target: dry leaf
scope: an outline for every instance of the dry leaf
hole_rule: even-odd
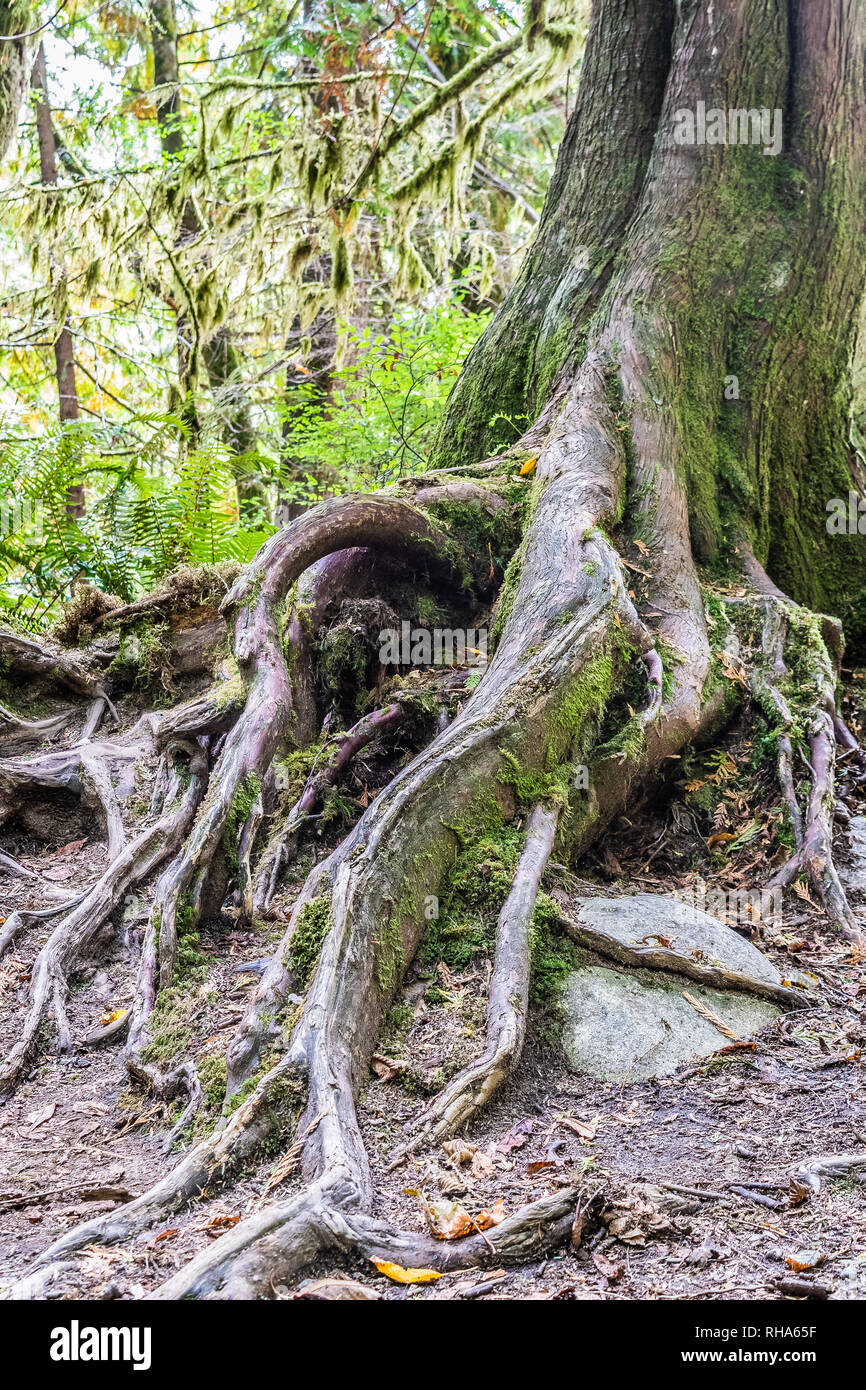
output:
[[[796,1274],[814,1269],[823,1263],[826,1257],[824,1253],[817,1250],[805,1250],[786,1257],[785,1262]]]
[[[559,1116],[559,1123],[579,1136],[582,1142],[593,1142],[596,1136],[600,1117],[596,1116],[588,1123],[569,1116]]]
[[[128,1009],[119,1008],[109,1012],[104,1012],[101,1017],[101,1025],[107,1026],[126,1016]]]
[[[236,1225],[240,1219],[239,1215],[217,1214],[202,1224],[193,1228],[197,1231],[216,1231]]]
[[[172,1238],[180,1233],[178,1228],[167,1228],[155,1237],[150,1243],[151,1248],[166,1240]]]
[[[444,1151],[455,1164],[460,1165],[472,1161],[477,1151],[476,1147],[461,1139],[447,1140],[443,1144]]]
[[[497,1145],[499,1153],[508,1153],[515,1149],[522,1147],[526,1144],[534,1128],[534,1122],[527,1118],[514,1125]]]
[[[371,1069],[380,1079],[386,1082],[403,1073],[408,1069],[405,1061],[391,1059],[381,1054],[375,1053],[371,1059]]]
[[[476,1228],[469,1215],[459,1202],[444,1199],[431,1203],[425,1203],[425,1212],[431,1232],[439,1239],[448,1240],[457,1239],[472,1233]]]
[[[495,1163],[493,1158],[487,1153],[479,1149],[473,1156],[471,1164],[471,1174],[473,1178],[481,1180],[488,1178],[495,1172]]]
[[[57,1108],[57,1104],[53,1102],[41,1108],[33,1111],[23,1117],[23,1123],[34,1128],[50,1120],[54,1114]]]
[[[483,1209],[474,1220],[474,1224],[477,1229],[483,1231],[500,1224],[507,1216],[503,1199],[498,1199],[490,1209]]]
[[[624,1264],[612,1261],[600,1251],[594,1251],[591,1257],[597,1270],[611,1283],[616,1282],[623,1275],[625,1268]]]
[[[83,847],[88,842],[86,838],[70,842],[54,851],[52,857],[59,858],[74,853]]]
[[[416,1284],[432,1282],[442,1277],[441,1273],[429,1269],[419,1268],[405,1268],[397,1264],[382,1260],[375,1259],[371,1261],[379,1271],[394,1282],[402,1284]]]
[[[519,476],[528,476],[534,471],[538,461],[536,457],[528,460],[523,464],[519,471]]]

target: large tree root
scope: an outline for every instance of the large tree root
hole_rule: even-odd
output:
[[[150,1297],[158,1300],[191,1297],[248,1299],[273,1297],[274,1285],[293,1278],[319,1255],[332,1253],[367,1261],[387,1261],[408,1268],[430,1269],[445,1273],[466,1269],[522,1263],[541,1256],[563,1244],[571,1233],[580,1189],[572,1186],[531,1203],[489,1231],[451,1244],[412,1232],[399,1230],[348,1206],[338,1206],[331,1186],[316,1184],[306,1194],[285,1204],[273,1204],[235,1229],[232,1234],[201,1254]]]
[[[260,860],[254,891],[247,909],[247,917],[268,913],[281,871],[292,855],[299,831],[319,805],[326,791],[336,783],[341,773],[352,758],[372,741],[403,722],[406,710],[397,702],[364,716],[349,730],[335,737],[334,745],[327,759],[309,775],[301,795],[269,842]]]
[[[786,888],[800,876],[807,878],[832,924],[851,942],[864,942],[862,926],[852,912],[833,861],[832,842],[835,801],[835,762],[839,720],[835,700],[836,677],[842,654],[841,630],[835,620],[824,618],[818,633],[818,620],[795,605],[774,585],[749,549],[745,548],[745,568],[763,598],[765,613],[762,634],[762,661],[751,682],[756,696],[770,718],[775,715],[781,725],[778,744],[778,777],[795,839],[795,851],[771,881],[768,888]],[[805,817],[801,814],[794,783],[791,734],[796,724],[789,704],[779,688],[789,673],[785,661],[786,635],[796,630],[802,645],[801,665],[806,666],[806,679],[801,693],[808,702],[801,719],[809,745],[808,767],[810,782]]]
[[[487,1041],[483,1056],[456,1075],[430,1107],[412,1125],[418,1132],[394,1159],[400,1159],[423,1142],[431,1142],[467,1123],[492,1097],[510,1075],[521,1057],[528,1016],[532,920],[541,878],[554,844],[558,811],[539,805],[534,808],[527,823],[525,843],[511,890],[499,916],[496,932],[494,966],[490,983],[487,1016]]]

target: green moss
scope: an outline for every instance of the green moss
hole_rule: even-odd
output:
[[[226,679],[219,682],[214,689],[214,702],[216,710],[221,712],[232,706],[242,704],[246,697],[246,684],[234,657],[226,659],[230,665],[231,673]]]
[[[204,1096],[204,1110],[209,1115],[220,1115],[225,1099],[225,1055],[220,1052],[212,1052],[206,1056],[200,1056],[196,1063],[196,1069]]]
[[[540,770],[524,768],[513,754],[503,749],[504,768],[498,773],[498,780],[513,789],[518,805],[523,809],[530,809],[540,801],[549,801],[564,807],[568,802],[573,770],[571,763],[557,763],[550,745],[546,752],[544,768]]]
[[[477,798],[461,827],[453,827],[461,845],[456,858],[447,873],[438,917],[428,923],[419,950],[418,960],[423,968],[433,968],[440,960],[453,969],[464,968],[474,957],[491,953],[498,914],[511,888],[522,844],[522,836],[516,828],[505,824],[500,807],[491,794]]]
[[[531,963],[530,1004],[535,1013],[536,1030],[543,1041],[551,1045],[557,1043],[561,1036],[564,1018],[562,992],[566,977],[577,967],[579,954],[576,946],[558,927],[559,910],[556,903],[544,892],[539,892],[533,918],[531,941]]]
[[[533,480],[523,495],[524,499],[522,509],[522,540],[506,565],[502,582],[497,599],[491,633],[491,639],[494,651],[512,611],[516,599],[527,548],[531,523],[541,498],[544,485],[539,481]]]
[[[108,667],[106,674],[115,685],[132,689],[140,695],[157,703],[165,703],[175,691],[175,685],[171,669],[172,655],[169,622],[151,617],[137,621],[134,626],[122,632],[119,650]]]
[[[231,872],[238,872],[238,840],[241,828],[250,815],[261,790],[261,779],[254,773],[250,773],[239,785],[234,794],[229,812],[223,832],[223,848],[227,864]]]
[[[395,911],[389,916],[384,929],[375,944],[376,957],[375,970],[376,981],[380,992],[385,998],[390,997],[396,987],[405,964],[405,954],[402,931],[402,916],[413,914],[414,908],[411,898],[407,895]]]
[[[288,966],[299,987],[304,988],[309,983],[319,958],[323,942],[331,926],[331,901],[329,895],[322,895],[309,900],[302,909],[289,946],[288,957]]]

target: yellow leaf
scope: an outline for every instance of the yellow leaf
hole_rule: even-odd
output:
[[[382,1260],[373,1259],[372,1263],[380,1272],[393,1281],[402,1284],[416,1284],[432,1282],[442,1277],[440,1273],[432,1270],[420,1268],[405,1268],[397,1264]]]
[[[124,1009],[116,1009],[112,1011],[103,1013],[101,1017],[101,1025],[106,1026],[112,1024],[125,1016],[128,1010]]]
[[[528,460],[521,466],[519,473],[520,476],[527,476],[533,472],[537,464],[537,457]]]

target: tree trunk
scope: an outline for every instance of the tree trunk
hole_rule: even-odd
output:
[[[639,794],[661,785],[688,744],[711,735],[744,703],[756,703],[774,720],[780,786],[797,840],[779,885],[807,875],[834,928],[863,942],[831,862],[835,741],[854,751],[834,701],[842,643],[840,623],[799,606],[812,600],[852,615],[863,578],[863,538],[827,534],[826,500],[848,495],[848,364],[866,273],[861,221],[864,168],[864,11],[854,0],[595,1],[580,91],[532,249],[512,294],[469,358],[438,437],[437,460],[451,467],[373,495],[331,499],[271,538],[224,599],[245,690],[192,833],[160,880],[145,944],[129,1042],[134,1069],[157,990],[172,979],[181,909],[188,931],[202,912],[227,833],[237,847],[237,882],[257,877],[252,846],[267,816],[271,762],[294,728],[312,725],[309,622],[372,570],[383,592],[399,563],[441,596],[458,591],[480,613],[498,576],[486,567],[490,517],[519,515],[522,535],[498,592],[494,658],[456,716],[392,777],[341,844],[307,876],[282,940],[227,1051],[227,1093],[237,1095],[270,1047],[270,1026],[292,987],[292,946],[314,912],[323,926],[322,944],[285,1051],[222,1128],[191,1150],[161,1184],[119,1211],[86,1223],[52,1245],[21,1292],[30,1296],[63,1260],[101,1240],[125,1240],[245,1161],[274,1121],[306,1101],[296,1140],[307,1188],[294,1199],[262,1207],[170,1279],[158,1296],[264,1297],[326,1249],[439,1266],[522,1258],[561,1238],[574,1192],[536,1201],[494,1232],[485,1248],[448,1252],[368,1217],[374,1187],[354,1103],[394,992],[425,931],[425,910],[463,846],[514,821],[525,841],[511,891],[499,917],[486,1047],[428,1108],[420,1136],[435,1139],[470,1121],[516,1066],[522,1043],[533,907],[549,853],[577,858]],[[489,421],[501,411],[533,422],[504,454],[477,461],[499,439]],[[200,741],[216,732],[214,711],[201,702],[170,723]],[[742,144],[727,112],[767,109],[767,131]],[[811,779],[801,809],[790,767],[796,741]],[[20,1043],[0,1078],[11,1086],[35,1044]],[[278,618],[290,593],[291,666],[285,664]],[[725,142],[704,140],[717,109],[725,112]],[[26,1035],[36,1039],[44,1019],[33,1006]],[[261,859],[271,875],[279,827]],[[176,1072],[152,1084],[177,1086]]]
[[[37,133],[39,148],[41,179],[44,186],[56,186],[57,180],[56,147],[52,113],[47,88],[44,46],[40,41],[32,71],[31,84],[35,99]],[[64,424],[79,419],[79,406],[75,374],[74,341],[66,317],[54,343],[55,371],[57,384],[60,422]],[[85,515],[85,496],[83,483],[67,487],[67,510],[70,516],[81,517]],[[65,279],[65,270],[61,265],[57,271]]]
[[[240,361],[227,328],[221,327],[210,333],[200,334],[194,308],[190,304],[188,312],[177,314],[178,374],[184,401],[184,412],[195,434],[199,430],[195,402],[195,385],[200,359],[205,368],[220,423],[220,432],[226,445],[238,456],[254,454],[256,446],[256,433],[241,375]],[[179,162],[185,148],[181,117],[176,10],[174,0],[150,0],[149,8],[157,118],[163,155],[170,162]],[[235,471],[240,508],[266,509],[266,493],[261,483],[241,469]],[[184,202],[180,220],[179,243],[191,241],[205,230],[195,203],[188,197]]]
[[[27,90],[32,39],[28,34],[33,23],[31,7],[27,0],[0,0],[0,160],[4,157],[16,130],[20,108]]]

